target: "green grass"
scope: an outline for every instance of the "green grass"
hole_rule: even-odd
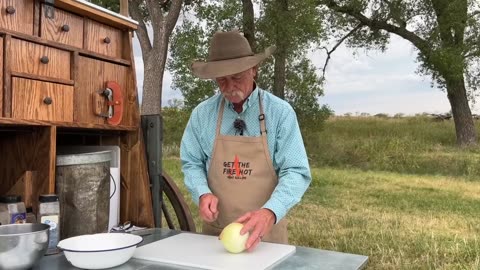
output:
[[[377,170],[419,174],[463,176],[472,179],[480,179],[480,148],[465,150],[456,147],[453,121],[436,122],[428,118],[416,117],[396,119],[392,118],[387,119],[374,117],[366,118],[356,118],[343,117],[329,119],[325,124],[325,130],[303,134],[309,157],[313,167],[328,166],[346,168],[358,168],[366,170]],[[480,125],[477,124],[477,131],[480,135]]]
[[[456,147],[452,122],[434,122],[425,118],[385,119],[369,118],[365,119],[337,118],[325,122],[324,130],[304,135],[312,169],[312,183],[301,202],[289,212],[289,239],[291,244],[370,256],[367,269],[480,269],[480,149],[461,150]],[[164,159],[164,168],[176,181],[190,206],[198,228],[200,224],[197,210],[184,186],[178,156],[178,147],[170,146],[170,156]]]

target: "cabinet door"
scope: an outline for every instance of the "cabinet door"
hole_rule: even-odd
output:
[[[46,17],[44,12],[41,12],[40,36],[45,39],[62,43],[80,48],[82,48],[83,44],[83,18],[65,11],[59,9],[55,9],[55,16],[51,18]],[[45,5],[42,5],[42,11],[45,9]]]
[[[107,124],[106,118],[96,115],[97,108],[103,108],[102,111],[106,113],[108,107],[106,98],[102,98],[99,93],[106,88],[106,81],[114,81],[119,84],[123,98],[123,118],[120,125],[129,125],[129,117],[126,116],[129,114],[127,103],[128,104],[126,95],[127,91],[129,74],[129,68],[124,66],[85,57],[79,57],[76,79],[75,92],[75,121],[84,123],[103,124]]]
[[[34,34],[33,33],[34,13],[34,0],[0,0],[0,27],[6,29],[15,31],[30,35]]]
[[[12,80],[12,118],[54,121],[70,122],[73,121],[73,86],[64,85],[14,77]]]

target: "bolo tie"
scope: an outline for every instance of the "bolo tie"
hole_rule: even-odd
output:
[[[235,135],[237,135],[238,132],[240,136],[243,136],[244,128],[245,130],[246,126],[245,122],[241,119],[236,119],[233,124],[236,131]]]

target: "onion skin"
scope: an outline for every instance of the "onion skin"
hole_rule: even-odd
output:
[[[243,235],[240,235],[240,232],[244,225],[240,223],[233,222],[226,226],[222,231],[219,237],[220,240],[227,251],[234,254],[243,252],[246,248],[246,243],[249,236],[248,232]]]

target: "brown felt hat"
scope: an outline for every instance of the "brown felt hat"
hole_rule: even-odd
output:
[[[275,50],[274,46],[269,47],[262,53],[254,54],[246,38],[238,31],[231,31],[227,32],[216,32],[210,42],[209,54],[206,62],[197,61],[192,64],[192,71],[194,75],[202,79],[213,79],[242,72],[257,65],[272,54]]]

